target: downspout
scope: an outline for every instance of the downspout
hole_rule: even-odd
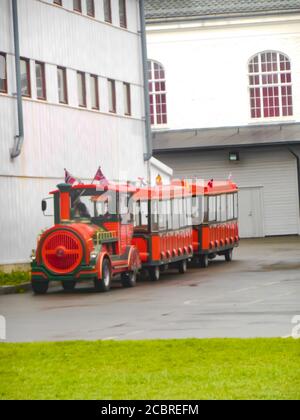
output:
[[[148,70],[148,62],[147,49],[146,34],[145,13],[144,0],[139,0],[140,8],[140,22],[141,44],[142,50],[143,72],[144,91],[145,113],[145,119],[146,141],[146,152],[144,155],[144,160],[149,161],[153,155],[152,136],[151,126],[150,119],[150,106],[149,93]]]
[[[299,210],[300,208],[300,156],[289,147],[288,148],[287,148],[289,151],[295,158],[297,163],[297,167],[298,185],[298,190],[299,206]]]
[[[14,148],[10,149],[10,153],[11,159],[18,157],[21,153],[24,137],[24,126],[23,115],[22,96],[21,83],[20,60],[19,33],[18,14],[18,9],[17,0],[12,0],[13,27],[14,37],[15,61],[16,78],[17,98],[18,125],[19,129],[19,134],[15,136]]]

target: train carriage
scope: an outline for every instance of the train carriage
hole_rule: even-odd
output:
[[[190,191],[183,186],[169,185],[171,186],[160,186],[153,188],[145,188],[141,189],[133,196],[134,214],[135,221],[134,228],[133,244],[139,249],[142,263],[143,269],[148,271],[151,280],[156,281],[160,278],[160,272],[168,268],[177,268],[181,274],[186,272],[188,260],[192,258],[193,254],[193,238],[191,212],[191,205],[192,195]]]
[[[236,184],[231,181],[210,181],[202,183],[192,183],[191,187],[193,198],[193,259],[200,263],[201,267],[205,268],[209,265],[209,260],[219,256],[224,256],[227,262],[232,261],[233,249],[239,246],[238,211],[238,188]]]

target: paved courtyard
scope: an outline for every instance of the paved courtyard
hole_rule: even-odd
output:
[[[233,263],[228,264],[221,258],[214,260],[206,271],[192,266],[184,277],[174,271],[163,274],[159,283],[142,282],[134,289],[123,289],[117,284],[109,294],[96,294],[89,285],[83,285],[72,293],[65,293],[59,288],[54,288],[45,296],[35,296],[31,294],[0,296],[0,315],[5,315],[7,322],[7,339],[14,342],[71,340],[78,339],[128,339],[209,337],[290,337],[293,327],[292,320],[295,315],[300,315],[300,237],[287,237],[258,240],[243,240],[239,249],[235,251]]]

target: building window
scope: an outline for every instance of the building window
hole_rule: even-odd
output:
[[[21,58],[20,62],[21,82],[21,86],[22,96],[29,97],[31,97],[31,90],[30,71],[30,63],[29,59]]]
[[[249,77],[250,95],[251,117],[256,118],[286,117],[293,115],[292,86],[291,69],[291,64],[289,58],[285,55],[279,52],[271,52],[258,53],[249,63]]]
[[[158,125],[167,124],[167,103],[165,71],[163,66],[159,63],[154,61],[149,61],[148,64],[149,83],[150,105],[150,109],[151,125]]]
[[[131,116],[131,88],[129,83],[123,83],[124,97],[124,105],[125,115]]]
[[[111,0],[104,0],[104,16],[105,22],[112,23],[112,13],[111,4]]]
[[[73,0],[73,10],[77,12],[82,13],[82,7],[81,0]]]
[[[59,6],[62,6],[62,0],[54,0],[53,3]]]
[[[6,54],[2,53],[0,53],[0,92],[3,93],[7,93],[7,73],[6,58]]]
[[[58,90],[59,102],[63,104],[67,104],[68,102],[67,80],[66,69],[61,67],[60,67],[59,66],[57,70],[58,76]]]
[[[108,96],[109,102],[109,112],[116,113],[116,90],[115,81],[113,80],[108,80],[108,92],[109,98]]]
[[[86,0],[87,15],[91,17],[95,17],[95,7],[94,0]]]
[[[44,63],[38,62],[36,62],[35,65],[36,79],[37,99],[42,100],[46,100],[46,86],[45,71],[45,67]]]
[[[86,95],[86,87],[85,74],[82,72],[77,72],[77,76],[78,94],[78,103],[80,107],[85,107],[87,106]]]
[[[99,105],[99,94],[98,77],[94,75],[90,75],[90,81],[91,99],[91,103],[92,109],[97,110],[99,110],[100,106]]]
[[[127,28],[127,19],[126,4],[126,0],[119,0],[119,10],[120,22],[120,26],[123,28]]]

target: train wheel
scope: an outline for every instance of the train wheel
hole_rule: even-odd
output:
[[[34,294],[39,295],[43,295],[47,293],[49,286],[49,281],[37,281],[33,280],[32,283],[32,289],[34,293]]]
[[[121,278],[121,280],[123,287],[127,288],[131,288],[136,286],[137,280],[137,272],[135,271],[127,273],[122,273]]]
[[[182,260],[184,261],[180,261],[178,266],[179,268],[179,273],[181,274],[185,274],[187,271],[187,260]]]
[[[157,267],[151,267],[149,270],[149,274],[150,280],[155,282],[159,280],[160,278],[160,269],[157,265]]]
[[[229,249],[231,250],[227,250],[225,253],[225,258],[226,262],[231,262],[233,259],[233,249]]]
[[[69,292],[74,291],[76,284],[76,282],[74,281],[63,281],[62,284],[64,291],[68,291]]]
[[[209,262],[209,256],[206,254],[205,254],[201,256],[200,259],[200,264],[201,268],[208,268]]]
[[[102,292],[107,292],[111,289],[112,276],[110,263],[108,259],[104,259],[102,267],[102,279],[95,279],[94,281],[94,285],[96,290]]]

